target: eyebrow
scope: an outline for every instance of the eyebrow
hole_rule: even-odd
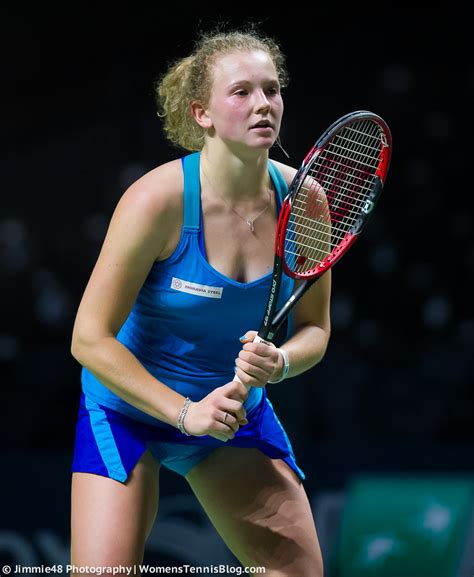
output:
[[[242,80],[232,81],[228,86],[228,88],[231,89],[240,85],[247,84],[247,85],[252,84],[252,81],[251,81],[247,79],[240,79]],[[280,84],[279,79],[275,77],[276,78],[271,78],[264,80],[264,83],[269,84],[274,84],[278,85]]]

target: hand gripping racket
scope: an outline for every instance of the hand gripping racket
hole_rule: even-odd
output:
[[[262,323],[255,340],[271,342],[290,311],[311,286],[346,253],[359,236],[371,214],[383,188],[389,167],[391,155],[391,133],[385,121],[380,117],[368,111],[358,111],[347,114],[331,125],[310,150],[296,174],[281,208],[276,231],[273,276]],[[302,281],[277,313],[276,309],[283,270],[291,278]]]

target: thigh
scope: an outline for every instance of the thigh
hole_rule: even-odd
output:
[[[147,450],[143,455],[124,484],[103,476],[87,473],[73,473],[71,503],[71,564],[79,566],[130,566],[142,562],[145,542],[152,527],[157,513],[158,501],[159,463]]]
[[[191,470],[186,477],[192,489],[219,533],[234,554],[244,566],[265,566],[267,577],[307,577],[322,577],[322,559],[311,509],[302,483],[284,461],[271,459],[256,449],[225,447],[217,450]]]

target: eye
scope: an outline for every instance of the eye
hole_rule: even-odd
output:
[[[234,92],[234,94],[238,96],[246,96],[248,93],[248,91],[244,89],[240,89]]]
[[[271,95],[272,96],[276,95],[280,93],[279,87],[275,86],[272,86],[267,89],[267,94]]]

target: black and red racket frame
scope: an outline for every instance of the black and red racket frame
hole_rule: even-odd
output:
[[[292,182],[281,209],[277,224],[274,249],[275,253],[274,269],[270,294],[261,327],[257,335],[262,339],[271,342],[276,333],[299,298],[330,268],[339,260],[357,239],[370,216],[383,188],[390,164],[392,144],[391,134],[388,125],[381,117],[369,111],[362,110],[347,114],[332,124],[313,146],[303,161]],[[370,120],[377,123],[381,127],[382,141],[379,164],[376,173],[374,184],[368,195],[361,213],[345,236],[335,249],[316,267],[302,273],[297,273],[291,270],[285,260],[284,254],[285,238],[288,221],[290,217],[292,204],[317,156],[324,150],[335,134],[348,125],[363,120]],[[273,316],[278,297],[282,273],[283,271],[291,278],[303,281],[282,308]]]

